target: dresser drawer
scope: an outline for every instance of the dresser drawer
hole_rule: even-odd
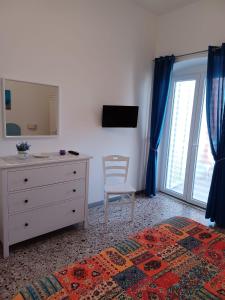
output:
[[[31,209],[63,200],[85,198],[85,183],[84,179],[79,179],[75,181],[71,181],[64,183],[59,183],[44,187],[12,193],[9,194],[8,199],[9,214],[15,214],[13,213],[23,212]]]
[[[86,166],[86,162],[80,162],[78,163],[66,164],[54,166],[51,166],[35,168],[30,169],[30,168],[14,171],[8,171],[8,190],[9,192],[36,187],[56,183],[60,182],[64,182],[81,178],[85,177]]]
[[[56,205],[40,208],[33,211],[17,214],[9,216],[9,243],[12,244],[52,231],[67,226],[80,222],[84,221],[84,199],[77,200],[69,200]]]

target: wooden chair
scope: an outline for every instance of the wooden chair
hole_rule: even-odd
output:
[[[105,213],[104,220],[105,218],[105,223],[108,222],[108,215],[109,205],[117,205],[119,204],[124,205],[131,204],[131,220],[133,221],[134,214],[135,200],[135,190],[132,186],[127,183],[127,179],[129,163],[129,157],[117,155],[111,155],[103,157],[104,184],[104,199]],[[110,197],[111,198],[116,196],[120,196],[120,201],[110,201]],[[112,183],[108,183],[111,178]]]

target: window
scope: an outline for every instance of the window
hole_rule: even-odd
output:
[[[205,87],[206,65],[206,60],[202,60],[196,64],[196,60],[189,65],[186,61],[183,68],[175,68],[173,74],[165,129],[161,146],[161,180],[160,184],[161,190],[165,192],[185,200],[189,202],[197,204],[203,207],[206,205],[210,186],[214,162],[211,153],[207,129],[205,102]]]
[[[167,171],[166,182],[166,188],[170,189],[178,193],[183,194],[185,177],[188,147],[190,131],[191,119],[195,88],[196,80],[185,80],[183,81],[175,81],[172,115],[171,116],[171,128],[169,144],[169,151]]]

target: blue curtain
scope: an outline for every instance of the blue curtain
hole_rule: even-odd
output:
[[[207,82],[206,99],[207,123],[211,148],[212,154],[214,158],[215,162],[210,190],[208,200],[206,212],[206,218],[210,218],[211,222],[216,222],[217,226],[225,227],[225,113],[224,115],[225,109],[225,43],[220,47],[209,47],[208,56]]]
[[[175,61],[175,56],[173,55],[171,56],[161,57],[155,59],[154,75],[153,88],[153,93],[152,104],[151,117],[150,140],[149,158],[148,159],[146,181],[146,195],[151,197],[156,195],[156,185],[157,173],[156,175],[157,167],[157,152],[160,141],[165,115],[168,99],[168,93],[170,80],[171,76],[171,72]]]

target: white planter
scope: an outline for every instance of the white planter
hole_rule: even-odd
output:
[[[27,151],[18,151],[18,155],[19,159],[27,159],[29,155],[29,152]]]

